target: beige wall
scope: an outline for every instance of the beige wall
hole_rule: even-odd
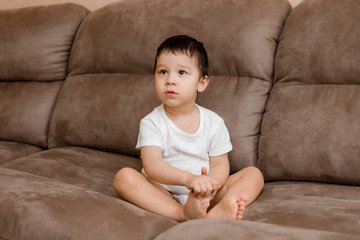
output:
[[[119,0],[0,0],[0,9],[6,9],[17,8],[33,6],[40,5],[47,5],[60,3],[71,2],[79,4],[86,7],[90,10],[92,11],[108,4]],[[289,0],[289,2],[293,5],[291,6],[295,6],[299,3],[303,0]]]

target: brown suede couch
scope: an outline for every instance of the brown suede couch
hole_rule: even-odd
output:
[[[287,239],[360,239],[360,0],[305,0],[293,10],[286,0],[125,0],[91,12],[79,5],[67,4],[0,11],[0,239],[50,240],[55,239]],[[246,166],[258,166],[263,173],[266,181],[263,191],[255,202],[246,209],[244,220],[201,219],[180,223],[146,211],[120,199],[113,189],[113,177],[119,169],[126,166],[141,170],[141,161],[135,147],[140,119],[160,103],[154,93],[152,73],[156,48],[165,38],[179,34],[187,34],[203,41],[208,51],[210,62],[210,84],[207,90],[199,96],[198,103],[220,114],[224,119],[230,132],[234,150],[230,153],[231,171],[235,172]]]

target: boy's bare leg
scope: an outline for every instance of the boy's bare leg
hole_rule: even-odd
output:
[[[180,222],[190,219],[204,217],[206,216],[206,211],[210,204],[210,199],[197,199],[191,195],[188,200],[185,206],[183,206],[176,202],[168,191],[157,184],[149,181],[144,175],[131,168],[122,168],[116,175],[114,181],[114,187],[118,194],[124,199],[146,210],[163,216],[168,217]]]
[[[212,218],[242,219],[244,213],[245,207],[251,204],[257,197],[260,193],[262,189],[264,184],[264,180],[261,172],[257,168],[253,167],[247,167],[236,173],[230,176],[225,184],[218,192],[214,198],[211,203],[210,210],[207,215],[207,217]]]

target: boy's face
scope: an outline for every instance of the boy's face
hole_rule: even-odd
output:
[[[156,93],[159,99],[168,107],[174,107],[193,106],[198,92],[204,91],[208,84],[208,76],[202,77],[195,57],[190,57],[182,53],[178,53],[174,54],[170,52],[162,52],[157,58],[157,64],[155,70],[155,83]]]

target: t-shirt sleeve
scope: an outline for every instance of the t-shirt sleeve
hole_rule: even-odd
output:
[[[161,147],[161,135],[159,130],[154,122],[154,121],[149,118],[145,118],[141,120],[140,125],[137,144],[135,149],[140,149],[141,147],[148,146],[157,146]]]
[[[223,154],[230,152],[232,149],[232,145],[230,140],[230,136],[228,130],[225,125],[225,124],[222,118],[212,136],[209,153],[209,156],[213,157],[222,155]]]

